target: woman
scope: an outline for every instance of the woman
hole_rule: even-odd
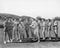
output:
[[[37,20],[31,19],[32,22],[30,26],[33,30],[32,34],[33,32],[33,38],[37,38],[38,40],[38,42],[40,42],[39,31],[38,23],[35,21]]]

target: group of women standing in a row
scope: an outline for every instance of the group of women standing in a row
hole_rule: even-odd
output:
[[[27,38],[37,38],[38,40],[39,43],[40,41],[41,33],[42,31],[42,38],[45,39],[46,37],[45,38],[45,33],[46,31],[49,35],[48,36],[50,40],[51,38],[51,32],[55,32],[54,33],[57,39],[58,37],[58,21],[54,19],[55,20],[50,19],[38,18],[35,19],[31,17],[28,18],[28,17],[24,19],[22,18],[17,19],[19,20],[11,18],[7,18],[4,23],[4,24],[5,38],[4,43],[9,42],[13,42],[13,40],[19,40],[20,43],[22,40],[22,39]],[[7,36],[8,34],[8,40],[6,40]]]

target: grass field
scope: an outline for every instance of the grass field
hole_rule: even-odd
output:
[[[60,48],[60,42],[42,42],[40,43],[11,43],[4,45],[0,46],[3,48]]]
[[[3,42],[3,32],[4,31],[0,30],[0,48],[60,48],[60,41],[58,42],[44,42],[36,43],[38,42],[32,43],[9,43],[4,45]]]

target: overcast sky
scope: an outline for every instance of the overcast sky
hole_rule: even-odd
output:
[[[60,16],[60,0],[0,0],[0,13],[7,13],[19,15],[21,16],[22,15],[26,15],[34,17],[39,16],[46,18],[52,18],[56,16]]]

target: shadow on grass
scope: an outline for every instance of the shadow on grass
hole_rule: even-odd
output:
[[[23,39],[22,42],[19,42],[19,40],[13,40],[12,44],[13,43],[34,43],[38,41],[37,39],[27,38],[25,39]],[[44,41],[41,37],[40,43],[41,42],[59,42],[60,40],[60,38],[56,39],[57,38],[51,38],[51,39],[50,41],[47,37]]]

